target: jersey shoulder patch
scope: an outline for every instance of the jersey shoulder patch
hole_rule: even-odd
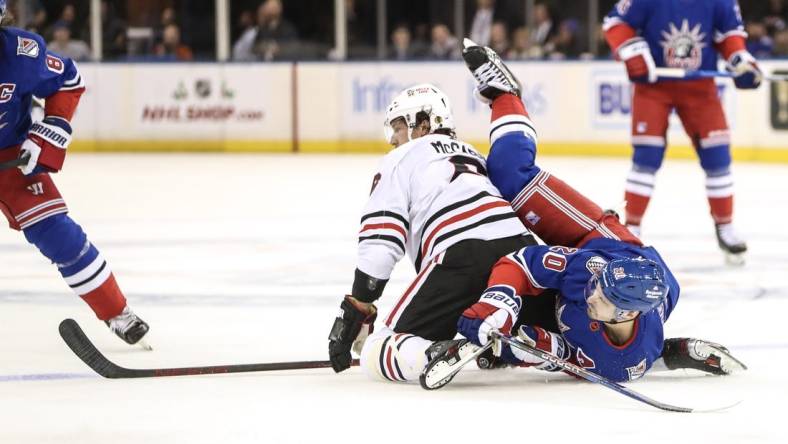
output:
[[[17,36],[18,42],[17,51],[17,55],[21,56],[25,56],[33,58],[37,58],[40,53],[40,47],[37,41],[31,38],[21,37],[23,36]]]
[[[57,74],[62,74],[65,69],[65,65],[63,61],[59,58],[51,54],[46,54],[46,65],[48,70],[53,72]]]

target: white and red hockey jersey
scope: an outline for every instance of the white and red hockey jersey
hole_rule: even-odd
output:
[[[492,240],[528,233],[508,203],[486,176],[486,159],[470,145],[445,135],[431,134],[411,141],[394,149],[385,156],[374,179],[369,200],[363,212],[359,237],[357,269],[371,277],[387,280],[396,264],[407,252],[417,271],[432,258],[460,241],[468,239]]]

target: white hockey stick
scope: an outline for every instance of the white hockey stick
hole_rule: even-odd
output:
[[[696,79],[722,77],[727,78],[731,78],[735,77],[732,73],[724,71],[702,70],[696,70],[692,71],[679,68],[664,68],[660,67],[655,69],[657,76],[662,79],[684,79],[689,80]],[[767,75],[763,74],[763,79],[767,81],[777,82],[788,81],[788,74],[781,74]]]

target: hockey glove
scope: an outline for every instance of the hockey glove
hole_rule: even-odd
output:
[[[329,357],[333,370],[338,373],[350,367],[352,362],[351,349],[355,349],[359,352],[364,340],[372,331],[377,312],[375,305],[360,302],[351,296],[346,296],[340,306],[340,310],[329,335]]]
[[[28,163],[19,167],[23,174],[30,175],[45,172],[57,172],[62,168],[65,156],[65,151],[71,141],[72,130],[69,122],[62,118],[56,117],[46,117],[43,121],[34,123],[28,133],[28,137],[20,147],[20,157],[29,156]]]
[[[522,325],[518,330],[517,335],[517,339],[533,347],[551,354],[559,358],[566,360],[570,358],[571,351],[563,338],[560,334],[550,332],[540,327],[526,325]],[[502,359],[513,364],[528,367],[534,367],[541,370],[548,371],[560,371],[560,367],[525,351],[519,349],[515,347],[505,346],[502,352]]]
[[[497,285],[488,288],[482,295],[479,301],[464,311],[458,322],[457,328],[460,333],[473,343],[479,346],[484,346],[489,341],[488,336],[491,330],[496,330],[505,335],[510,335],[512,327],[518,317],[522,303],[520,296],[516,295],[514,288],[504,285]]]
[[[625,62],[628,75],[630,80],[634,82],[644,82],[653,83],[657,81],[656,66],[648,44],[642,37],[636,37],[626,41],[618,48],[617,53],[619,59]]]
[[[763,79],[763,75],[754,57],[747,50],[741,50],[732,54],[728,60],[727,69],[734,74],[734,82],[737,89],[754,89],[759,87]]]
[[[662,356],[665,365],[669,370],[691,368],[718,375],[725,375],[742,370],[746,370],[746,366],[731,355],[728,349],[718,344],[698,339],[686,338],[669,338],[664,341]]]

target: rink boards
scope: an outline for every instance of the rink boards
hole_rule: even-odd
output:
[[[81,64],[89,88],[75,119],[75,150],[89,151],[374,152],[387,150],[382,135],[382,123],[386,105],[398,91],[412,84],[430,82],[444,90],[452,100],[459,136],[485,149],[489,109],[472,99],[472,81],[462,62],[403,63],[314,63],[232,64]],[[538,130],[541,154],[590,155],[625,155],[629,153],[631,86],[621,65],[613,62],[517,62],[510,65],[524,84],[524,99]],[[738,159],[788,162],[788,83],[764,85],[756,91],[737,91],[729,79],[718,79],[718,86],[732,131],[734,152]],[[692,156],[689,141],[675,115],[668,135],[672,157]],[[761,63],[765,72],[788,72],[788,61],[769,61]]]

